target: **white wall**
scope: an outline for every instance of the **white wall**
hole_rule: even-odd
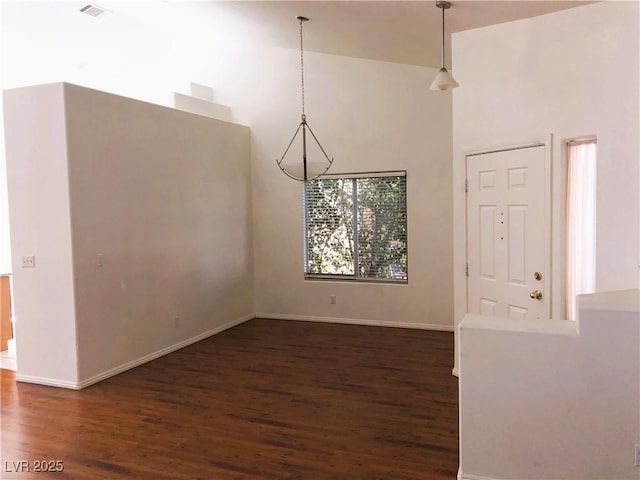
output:
[[[10,209],[15,268],[18,257],[26,252],[36,254],[36,270],[16,269],[15,285],[18,347],[18,379],[34,381],[46,376],[48,383],[80,387],[253,317],[253,280],[249,128],[67,84],[50,85],[6,91],[7,155],[10,174]],[[78,378],[48,373],[51,359],[68,358]],[[26,174],[35,171],[44,179],[60,177],[49,196],[46,189],[35,188]],[[65,276],[66,285],[50,274],[47,262],[55,260]],[[65,335],[63,343],[31,346],[34,337],[48,339]],[[50,223],[65,231],[64,242],[53,243]],[[52,166],[49,154],[52,146],[59,146],[58,162]],[[42,115],[43,107],[56,100],[50,118]],[[67,311],[59,313],[56,309],[63,299]],[[68,328],[58,333],[58,323]],[[98,255],[102,255],[102,266],[98,266]]]
[[[227,29],[236,32],[237,24],[221,11],[213,10],[205,2],[183,2],[103,0],[97,3],[109,11],[106,15],[96,18],[78,11],[88,3],[71,0],[57,0],[0,1],[0,86],[3,90],[33,85],[64,81],[163,105],[168,105],[171,91],[188,91],[189,81],[196,79],[203,68],[216,68],[206,61],[211,46],[225,41]],[[4,144],[0,134],[0,272],[10,272],[11,258],[4,175],[5,167]]]
[[[4,140],[4,128],[3,115],[0,115],[0,273],[10,273],[12,270],[11,261],[10,240],[8,211],[7,185]],[[3,20],[4,12],[0,2],[0,25],[4,24]],[[0,82],[2,81],[3,75],[3,66],[0,61]],[[2,95],[0,97],[0,112],[4,111]],[[1,47],[4,42],[0,42]],[[0,59],[2,55],[0,52]]]
[[[426,88],[436,70],[326,55],[308,55],[306,61],[308,72],[307,91],[309,120],[324,146],[335,159],[332,172],[359,172],[402,169],[407,171],[408,251],[409,284],[405,286],[314,282],[303,280],[303,217],[300,186],[284,177],[274,165],[274,157],[279,156],[293,130],[298,113],[296,85],[277,79],[271,86],[282,100],[283,109],[273,102],[271,110],[276,121],[268,124],[254,124],[254,195],[261,200],[254,205],[256,236],[256,312],[278,317],[286,316],[398,323],[402,325],[452,327],[451,168],[451,136],[450,95],[437,95]],[[297,52],[283,52],[281,71],[286,71],[285,65],[295,64]],[[329,305],[332,293],[337,297],[336,305]],[[280,212],[277,223],[273,223],[273,212]]]
[[[254,25],[193,2],[160,2],[149,15],[140,16],[141,2],[112,2],[115,13],[96,20],[81,14],[64,2],[42,3],[4,5],[3,38],[12,40],[3,44],[3,64],[9,70],[3,81],[4,87],[63,79],[79,84],[159,103],[182,82],[193,81],[214,87],[214,101],[231,106],[233,120],[251,126],[251,157],[253,176],[256,285],[256,312],[270,315],[381,322],[452,329],[451,95],[427,90],[436,69],[311,53],[305,53],[308,120],[328,152],[336,158],[334,172],[406,169],[408,173],[409,255],[410,283],[406,286],[394,286],[308,282],[303,281],[301,186],[284,176],[275,165],[299,122],[299,51],[269,48],[250,41]],[[63,20],[69,31],[62,31],[54,25]],[[337,305],[329,305],[329,295],[337,295]],[[295,39],[297,26],[293,21],[291,34]],[[308,28],[324,28],[311,21]]]
[[[465,313],[466,281],[462,273],[465,260],[465,197],[461,185],[465,178],[464,151],[544,140],[551,132],[554,136],[552,158],[553,197],[552,216],[554,236],[552,248],[553,318],[562,318],[563,239],[561,235],[564,218],[565,140],[576,137],[597,134],[598,144],[597,177],[597,246],[596,289],[603,291],[638,287],[639,209],[639,74],[639,2],[601,2],[537,17],[454,34],[452,42],[455,75],[462,86],[455,90],[453,102],[454,204],[454,248],[455,318],[458,323]]]
[[[3,116],[0,114],[0,273],[10,273],[12,270],[11,261],[10,238],[8,212],[7,179],[6,164],[4,152],[4,131]],[[2,95],[0,97],[0,111],[4,111]]]
[[[452,315],[451,104],[451,95],[431,92],[428,87],[436,69],[305,52],[306,111],[309,123],[329,155],[335,157],[332,173],[407,169],[408,214],[409,284],[404,286],[337,282],[305,281],[303,277],[303,232],[302,185],[285,177],[276,165],[300,121],[299,51],[273,48],[238,48],[235,52],[229,48],[224,54],[211,53],[216,58],[225,59],[204,83],[215,85],[217,98],[233,107],[236,118],[252,127],[252,157],[256,278],[256,311],[258,316],[399,325],[452,329]],[[337,295],[336,305],[330,305],[330,295]]]
[[[468,314],[460,325],[461,345],[460,409],[460,479],[526,479],[627,480],[640,478],[640,471],[634,465],[635,445],[640,443],[640,365],[638,361],[640,353],[640,290],[578,296],[578,323],[559,320],[536,321],[528,320],[516,321]]]
[[[462,273],[465,260],[465,196],[461,186],[465,178],[464,151],[541,141],[553,133],[552,154],[553,203],[552,288],[554,325],[565,330],[562,307],[564,188],[566,162],[564,140],[592,134],[598,137],[597,262],[596,290],[638,289],[638,264],[640,200],[639,191],[639,4],[635,2],[600,2],[538,17],[454,34],[452,42],[455,75],[460,84],[453,97],[454,212],[454,306],[456,324],[465,316],[466,280]],[[580,325],[580,338],[517,332],[512,324],[462,333],[461,363],[461,413],[473,423],[476,418],[475,436],[461,426],[461,465],[464,478],[639,478],[633,463],[633,451],[640,434],[638,395],[639,391],[638,311],[627,315],[620,326],[614,315],[595,315],[593,327],[589,332]],[[465,398],[465,382],[476,387],[475,394]],[[486,451],[497,445],[495,455]]]
[[[19,373],[25,378],[46,383],[52,381],[65,386],[73,386],[77,381],[76,321],[74,302],[71,233],[65,115],[63,87],[59,84],[4,91],[4,103],[7,169],[13,264],[13,305]],[[21,269],[21,256],[35,255],[35,269]]]

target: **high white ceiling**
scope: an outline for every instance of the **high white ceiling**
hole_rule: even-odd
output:
[[[256,41],[283,47],[298,48],[299,44],[297,15],[309,17],[311,21],[304,24],[305,49],[326,53],[395,62],[428,66],[439,66],[441,58],[441,35],[442,11],[435,6],[435,1],[238,1],[206,2],[211,13],[218,12],[230,13],[247,24],[247,35]],[[445,12],[447,34],[460,31],[541,15],[555,11],[579,6],[593,2],[577,1],[500,1],[452,0],[452,7]]]
[[[439,67],[441,59],[441,10],[435,6],[435,0],[415,1],[272,1],[206,0],[0,0],[0,83],[3,88],[64,80],[118,92],[129,92],[136,81],[140,91],[162,90],[168,84],[183,78],[202,78],[200,65],[211,64],[212,47],[227,42],[232,46],[237,43],[260,44],[295,49],[299,48],[299,27],[296,15],[307,16],[312,20],[304,24],[305,50],[347,56],[434,67]],[[498,1],[453,0],[451,9],[446,10],[447,39],[450,33],[535,16],[592,2],[577,1]],[[97,18],[81,13],[81,9],[89,3],[105,8],[108,13]]]

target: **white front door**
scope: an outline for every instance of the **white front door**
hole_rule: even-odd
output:
[[[545,146],[542,145],[467,156],[467,175],[468,183],[467,206],[468,312],[486,315],[514,318],[550,318],[550,293],[545,290],[550,272],[546,270],[550,253],[547,237],[549,221],[545,201],[550,195],[545,173]]]

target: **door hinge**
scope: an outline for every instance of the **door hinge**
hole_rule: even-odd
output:
[[[469,189],[469,184],[468,180],[465,180],[464,185],[464,189],[465,193],[468,193]]]
[[[465,274],[468,278],[469,274],[469,264],[467,263],[465,263],[465,269],[464,267]]]

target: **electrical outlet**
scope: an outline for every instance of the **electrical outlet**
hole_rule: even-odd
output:
[[[640,467],[640,444],[636,444],[635,447],[635,465],[636,467]]]
[[[330,298],[330,303],[332,304],[336,304],[336,295],[331,295]]]
[[[35,256],[31,255],[32,256],[22,256],[22,260],[21,264],[22,268],[35,268]]]
[[[178,328],[180,325],[180,317],[175,317],[174,320],[174,328]]]
[[[98,254],[97,255],[97,266],[99,267],[103,267],[104,265],[104,254],[100,253]]]

